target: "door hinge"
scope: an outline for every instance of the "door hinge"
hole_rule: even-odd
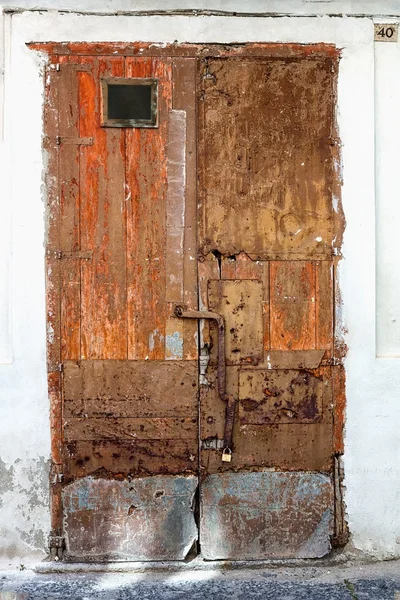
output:
[[[51,467],[50,474],[50,483],[51,485],[55,485],[59,484],[63,482],[64,475],[62,472],[62,465],[57,463],[53,463]],[[60,369],[61,371],[62,369],[62,365],[59,365]]]
[[[346,520],[344,499],[343,496],[343,492],[344,470],[342,456],[337,454],[334,458],[334,534],[332,537],[332,543],[333,547],[342,547],[347,544],[349,537],[348,525]]]
[[[75,251],[49,250],[47,253],[47,258],[51,258],[59,260],[64,259],[74,259],[91,260],[93,255],[93,251],[89,250],[85,251],[78,251],[80,250]]]
[[[55,146],[66,145],[89,146],[93,146],[93,137],[78,137],[56,136],[44,136],[43,140],[43,144],[46,149],[51,148]]]
[[[66,547],[65,540],[65,536],[55,535],[51,534],[48,539],[48,544],[50,559],[57,561],[62,559]]]
[[[74,137],[56,136],[56,144],[59,145],[77,145],[92,146],[93,144],[93,138],[91,137]]]
[[[64,548],[65,546],[65,540],[64,536],[52,535],[50,535],[48,539],[48,545],[50,549],[55,548]]]

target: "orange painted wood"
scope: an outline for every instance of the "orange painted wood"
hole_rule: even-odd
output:
[[[315,298],[316,294],[315,283],[315,263],[303,261],[271,261],[270,266],[270,325],[271,349],[280,350],[306,350],[316,348],[316,323]]]
[[[333,265],[331,261],[319,261],[316,265],[316,347],[319,349],[324,349],[328,351],[329,357],[332,353],[333,343],[333,313],[334,309],[333,304]]]
[[[82,300],[82,339],[81,358],[99,358],[122,359],[127,357],[126,286],[125,192],[124,186],[125,164],[125,147],[124,130],[119,128],[101,128],[100,78],[107,76],[124,76],[124,58],[101,58],[87,57],[80,60],[81,64],[90,67],[91,72],[79,72],[80,132],[80,137],[93,137],[93,146],[81,146],[80,173],[81,177],[81,247],[83,251],[91,250],[94,254],[92,260],[83,260],[81,264],[82,276],[81,296]]]
[[[159,126],[155,129],[130,129],[126,131],[126,181],[127,233],[127,287],[128,359],[164,359],[165,355],[166,320],[166,274],[165,270],[167,167],[166,146],[168,126],[168,112],[171,107],[172,89],[170,60],[156,59],[142,59],[126,58],[126,77],[154,77],[158,79]]]

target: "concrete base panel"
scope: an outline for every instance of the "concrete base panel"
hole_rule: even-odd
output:
[[[197,477],[165,476],[163,475],[126,481],[107,480],[88,477],[76,481],[66,486],[63,492],[64,520],[67,560],[104,560],[111,559],[136,561],[159,560],[183,560],[199,536],[193,513],[192,505],[197,485]]]
[[[202,555],[207,559],[255,560],[274,558],[315,558],[325,556],[331,550],[330,537],[333,532],[333,497],[332,484],[329,476],[317,473],[297,472],[241,472],[209,475],[201,486],[201,517],[200,536]]]

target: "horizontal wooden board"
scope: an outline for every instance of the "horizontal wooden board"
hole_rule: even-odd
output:
[[[167,406],[169,401],[175,404],[178,397],[182,403],[188,402],[193,406],[197,404],[197,361],[176,361],[172,362],[156,361],[137,361],[93,360],[95,361],[68,362],[64,363],[64,395],[65,401],[97,400],[129,400],[141,402],[164,402]]]
[[[113,440],[130,439],[145,439],[149,440],[160,439],[195,439],[197,435],[197,417],[187,418],[152,418],[148,419],[142,418],[93,418],[89,419],[85,418],[76,418],[64,419],[64,438],[66,441],[75,440],[100,440],[109,439]]]
[[[91,55],[132,56],[152,56],[156,57],[175,56],[185,57],[208,56],[260,56],[283,57],[303,57],[307,56],[318,57],[339,57],[340,50],[333,44],[318,43],[314,44],[251,43],[219,44],[193,44],[183,43],[161,44],[138,42],[130,43],[112,42],[33,42],[28,44],[29,48],[55,55],[62,54],[87,56]]]
[[[155,473],[174,474],[189,472],[197,472],[198,443],[196,438],[189,440],[141,440],[135,439],[127,440],[74,441],[64,444],[64,458],[65,480],[68,481],[75,478],[97,473],[107,473],[111,476],[133,476],[150,475]]]
[[[173,417],[192,417],[197,415],[198,406],[197,389],[197,361],[177,361],[172,363],[143,361],[83,361],[79,363],[67,362],[64,366],[64,418],[79,417],[93,418],[98,417],[130,418]]]

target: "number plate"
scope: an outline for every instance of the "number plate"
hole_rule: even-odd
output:
[[[374,24],[374,41],[393,42],[397,42],[398,38],[398,23],[394,24]]]

